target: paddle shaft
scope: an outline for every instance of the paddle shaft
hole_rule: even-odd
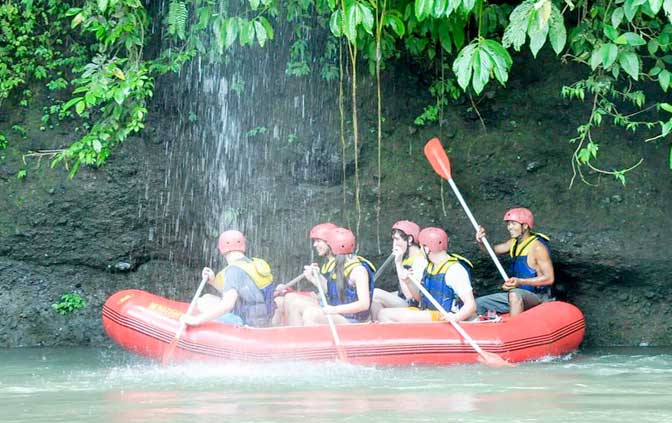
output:
[[[341,351],[340,339],[336,330],[335,324],[331,315],[326,313],[325,314],[331,333],[334,344],[339,351],[339,356]],[[313,273],[322,303],[324,308],[327,304],[327,300],[319,276],[317,269],[313,269]]]
[[[379,276],[384,272],[389,265],[394,259],[394,254],[390,254],[387,258],[379,268],[377,272],[375,273],[374,278],[374,282],[378,280]]]
[[[477,353],[486,358],[486,354],[466,332],[458,323],[450,319],[449,314],[428,291],[424,288],[420,282],[418,282],[411,278],[411,279],[416,286],[421,292],[434,306],[451,324],[457,331],[470,345]]]
[[[181,322],[180,326],[173,340],[166,350],[162,360],[165,364],[169,360],[176,345],[185,330],[187,325],[183,322]],[[185,314],[187,316],[191,315],[195,306],[208,279],[207,277],[203,277],[193,298]]]
[[[285,285],[286,288],[289,288],[294,286],[295,285],[305,277],[303,276],[305,275],[301,274],[299,275],[286,284]]]
[[[450,185],[473,226],[476,231],[479,231],[479,226],[469,208],[452,178],[448,178],[447,180]],[[480,239],[496,266],[501,276],[506,282],[509,278],[496,255],[493,249],[485,236]]]

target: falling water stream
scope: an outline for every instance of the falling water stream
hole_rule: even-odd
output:
[[[166,148],[167,172],[160,200],[160,226],[157,230],[161,249],[170,251],[170,259],[197,266],[208,264],[219,267],[222,263],[216,248],[217,235],[223,230],[238,229],[246,234],[250,255],[267,258],[277,276],[291,277],[304,265],[310,245],[307,235],[311,226],[325,219],[341,219],[341,203],[334,204],[329,198],[340,195],[340,143],[337,128],[336,86],[327,84],[315,75],[304,78],[292,78],[285,75],[288,29],[278,24],[275,41],[263,48],[234,46],[222,57],[213,52],[190,62],[179,76],[162,80],[157,83],[161,113],[171,118],[160,119],[158,131]]]
[[[515,368],[493,369],[478,365],[445,367],[362,367],[339,363],[286,363],[255,365],[249,363],[193,364],[164,367],[118,350],[74,349],[41,349],[0,350],[0,399],[3,423],[54,422],[161,422],[314,422],[359,421],[376,422],[409,421],[446,422],[505,422],[584,423],[644,422],[659,423],[672,421],[672,404],[669,390],[672,385],[672,350],[639,349],[590,351],[557,359],[521,364]]]

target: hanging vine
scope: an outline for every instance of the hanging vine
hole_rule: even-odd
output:
[[[376,215],[376,236],[378,252],[381,255],[380,228],[380,218],[382,191],[381,187],[382,175],[382,103],[381,76],[381,64],[382,58],[381,43],[387,3],[387,1],[383,0],[382,7],[379,2],[375,0],[374,6],[376,11],[375,16],[375,61],[377,105],[377,192]]]

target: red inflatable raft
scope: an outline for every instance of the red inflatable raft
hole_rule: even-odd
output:
[[[262,361],[333,360],[338,355],[327,326],[258,328],[233,326],[215,322],[195,327],[189,327],[182,336],[172,356],[173,360],[227,360]],[[427,323],[351,324],[336,327],[350,363],[368,365],[396,365],[427,364],[444,365],[476,362],[478,355],[448,322]],[[507,361],[516,362],[566,354],[577,349],[582,340],[585,329],[584,317],[579,309],[567,303],[557,301],[543,304],[514,317],[505,316],[497,322],[461,323],[464,329],[484,351],[498,354]],[[147,357],[160,359],[180,326],[178,319],[188,309],[188,304],[169,300],[140,290],[125,290],[112,295],[103,306],[103,323],[106,333],[116,342],[126,349]]]

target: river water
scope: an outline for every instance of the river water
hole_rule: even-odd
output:
[[[176,365],[165,367],[117,349],[26,349],[0,350],[0,421],[5,423],[26,422],[267,422],[331,422],[342,421],[390,422],[394,421],[435,422],[655,422],[672,422],[672,349],[614,349],[583,352],[560,358],[521,364],[514,368],[493,369],[478,365],[446,367],[362,367],[339,363],[292,363],[253,365],[245,363]]]

